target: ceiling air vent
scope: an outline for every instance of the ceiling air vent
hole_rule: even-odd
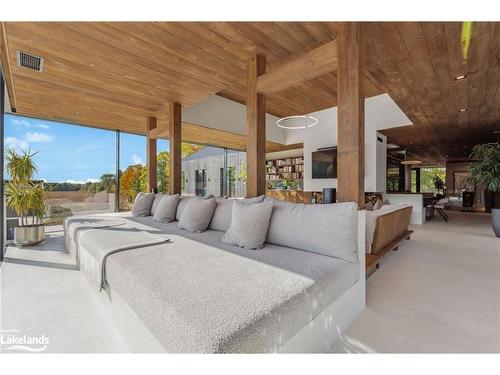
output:
[[[44,59],[44,58],[20,51],[16,51],[17,62],[18,66],[22,67],[36,71],[41,72],[43,71]]]

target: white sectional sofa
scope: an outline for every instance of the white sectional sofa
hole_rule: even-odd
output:
[[[325,352],[365,306],[364,248],[364,219],[354,203],[323,205],[308,205],[273,201],[273,212],[265,246],[259,250],[248,250],[220,242],[231,221],[231,200],[217,198],[217,205],[209,229],[201,233],[192,233],[179,228],[177,220],[166,224],[154,221],[152,216],[134,217],[126,213],[70,218],[64,223],[67,248],[78,259],[81,272],[100,296],[132,352],[178,352],[201,353],[242,352]],[[166,237],[169,241],[113,253],[101,264],[89,247],[132,239],[145,234]],[[106,290],[99,292],[96,282],[101,272],[105,278]],[[188,198],[182,198],[177,210],[179,220]]]

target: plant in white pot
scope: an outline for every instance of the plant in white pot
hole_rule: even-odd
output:
[[[496,142],[497,143],[488,143],[474,146],[473,150],[470,156],[474,161],[469,168],[470,176],[468,180],[474,183],[483,185],[485,189],[484,193],[485,199],[485,208],[488,213],[491,209],[492,217],[492,223],[493,229],[497,237],[500,237],[500,208],[493,208],[494,196],[495,192],[500,192],[500,143]]]
[[[14,243],[19,246],[32,245],[42,242],[45,238],[45,230],[43,222],[43,218],[46,211],[45,196],[43,183],[36,183],[32,181],[34,174],[39,170],[33,160],[34,153],[30,151],[22,151],[8,150],[6,153],[6,170],[10,177],[10,181],[5,185],[6,195],[6,205],[18,214],[20,221],[19,225],[14,228]]]

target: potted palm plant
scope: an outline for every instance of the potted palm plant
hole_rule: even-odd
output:
[[[496,142],[497,143],[489,143],[474,146],[473,150],[470,156],[474,161],[469,168],[469,181],[484,186],[485,206],[486,211],[492,213],[492,223],[494,231],[497,237],[500,237],[500,209],[494,207],[494,193],[500,191],[500,143]]]
[[[44,188],[43,183],[37,183],[32,180],[34,175],[38,169],[32,158],[37,153],[31,153],[31,151],[22,151],[8,150],[6,154],[6,169],[11,179],[6,185],[6,205],[17,213],[19,217],[19,225],[14,228],[14,243],[19,246],[31,245],[39,243],[43,241],[45,237],[45,231],[43,219],[46,209]]]

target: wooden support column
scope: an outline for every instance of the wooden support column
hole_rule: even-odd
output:
[[[247,93],[246,116],[246,152],[247,174],[246,193],[247,197],[254,197],[265,194],[266,183],[265,178],[266,140],[266,116],[265,95],[257,93],[257,80],[259,76],[265,73],[265,57],[261,55],[255,55],[249,60],[247,68]]]
[[[181,111],[182,109],[181,104],[177,103],[170,103],[169,106],[168,134],[169,134],[169,159],[170,167],[169,190],[170,194],[181,194],[181,170],[182,166],[181,161],[181,145],[182,139],[181,135],[182,115]]]
[[[148,117],[146,126],[147,140],[147,191],[150,192],[157,188],[157,142],[156,138],[151,138],[151,131],[157,127],[157,122],[156,117]]]
[[[363,85],[364,79],[362,27],[360,23],[352,22],[341,22],[337,35],[338,57],[338,88],[337,92],[338,104],[338,196],[340,202],[355,201],[360,209],[364,208],[364,100]]]

